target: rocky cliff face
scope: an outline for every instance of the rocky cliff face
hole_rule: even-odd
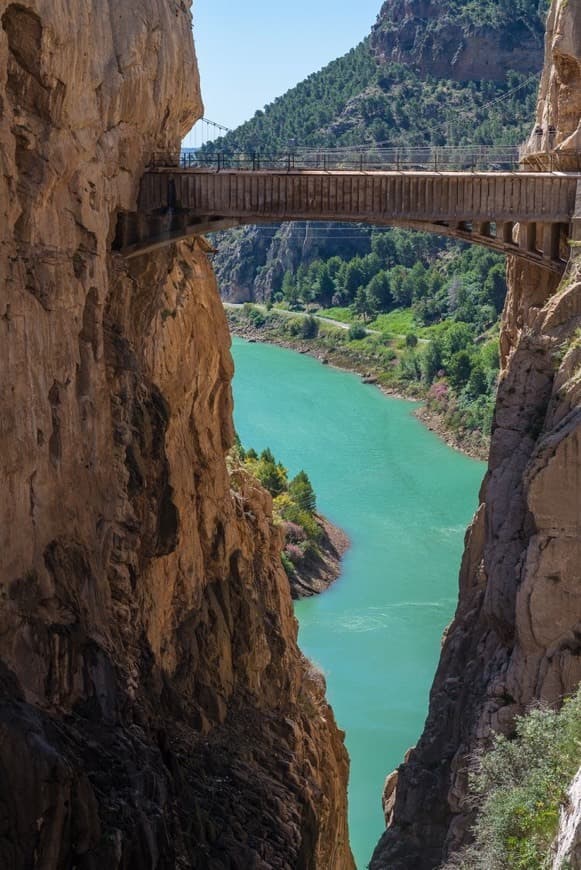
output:
[[[557,161],[559,168],[579,171],[578,160],[570,155],[570,151],[578,151],[581,147],[581,60],[580,56],[581,36],[581,9],[578,4],[561,4],[554,2],[548,15],[545,45],[546,56],[536,116],[536,125],[528,143],[531,153],[553,149],[557,152]]]
[[[125,0],[120,4],[0,0],[0,442],[2,497],[0,515],[0,867],[25,868],[352,868],[346,829],[347,758],[319,677],[300,656],[286,577],[280,565],[278,535],[270,525],[270,497],[247,484],[232,492],[224,458],[232,439],[229,339],[214,280],[199,241],[126,263],[110,252],[118,211],[135,207],[140,175],[153,150],[173,148],[201,109],[188,3],[183,0]]]
[[[504,81],[508,69],[525,72],[535,68],[543,38],[543,25],[535,2],[523,2],[509,5],[482,2],[472,6],[452,0],[443,3],[439,0],[385,0],[371,36],[371,48],[383,63],[395,62],[413,66],[419,73],[461,81],[480,79],[492,81]]]
[[[460,578],[460,599],[455,619],[448,630],[431,695],[428,721],[419,743],[386,790],[386,817],[389,827],[376,850],[371,868],[431,870],[467,840],[472,811],[466,799],[467,765],[472,752],[487,746],[492,732],[510,733],[515,715],[537,699],[556,705],[581,682],[581,419],[581,264],[576,260],[560,285],[545,272],[513,262],[509,264],[509,292],[504,313],[501,340],[503,371],[498,394],[488,472],[481,491],[481,504],[468,534]],[[551,113],[560,141],[568,141],[578,128],[581,106],[563,98],[563,66],[578,68],[581,49],[578,8],[564,0],[555,0],[549,23],[546,67],[538,111]]]

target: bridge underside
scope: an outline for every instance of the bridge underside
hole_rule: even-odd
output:
[[[457,240],[486,247],[506,255],[512,255],[559,274],[564,271],[569,254],[570,223],[536,223],[496,222],[395,220],[357,216],[350,221],[377,226],[394,226],[451,237]],[[313,217],[294,215],[275,221],[256,215],[238,217],[215,215],[200,216],[188,210],[164,209],[149,213],[124,213],[119,216],[116,247],[127,259],[135,258],[188,238],[245,225],[262,225],[300,220],[313,222]],[[349,222],[350,218],[340,214],[335,220],[342,223]],[[334,218],[326,216],[320,219],[326,222]]]

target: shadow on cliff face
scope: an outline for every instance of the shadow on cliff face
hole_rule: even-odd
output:
[[[258,489],[242,495],[244,507],[217,488],[223,462],[223,431],[215,433],[220,450],[208,458],[189,428],[209,426],[204,408],[187,420],[188,435],[196,445],[188,472],[194,484],[189,512],[179,511],[171,459],[170,404],[148,374],[137,346],[106,307],[104,349],[111,403],[109,446],[118,478],[111,479],[118,506],[114,524],[99,515],[93,537],[84,542],[77,526],[50,541],[43,551],[42,572],[33,568],[10,584],[15,673],[2,666],[0,681],[0,866],[23,870],[29,867],[130,870],[285,868],[316,870],[321,853],[340,856],[328,866],[351,868],[347,838],[321,843],[325,825],[341,830],[345,822],[320,803],[337,788],[339,804],[345,799],[341,783],[332,781],[337,769],[346,780],[347,760],[321,687],[311,691],[296,644],[287,581],[280,565],[278,536],[270,525],[267,494]],[[200,577],[174,563],[171,581],[183,584],[172,603],[170,627],[161,642],[174,650],[173,665],[166,667],[154,652],[145,622],[157,617],[153,595],[165,595],[166,560],[185,552],[204,574]],[[98,309],[89,293],[79,334],[80,358],[74,395],[81,402],[92,402],[99,340],[94,324]],[[66,405],[71,391],[58,385],[51,391],[51,467],[56,475],[69,457]],[[224,411],[215,384],[207,390],[217,420]],[[169,258],[166,253],[155,266],[163,272]],[[149,294],[145,291],[138,303],[150,306]],[[183,588],[188,584],[196,603],[188,600]],[[192,539],[184,542],[183,521]]]

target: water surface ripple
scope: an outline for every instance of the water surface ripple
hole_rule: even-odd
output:
[[[351,841],[358,868],[365,868],[383,827],[381,795],[386,774],[397,766],[420,734],[426,714],[429,690],[438,658],[442,631],[454,614],[458,572],[465,529],[474,511],[485,466],[448,448],[413,417],[413,404],[383,397],[376,388],[363,385],[356,376],[325,367],[312,358],[267,345],[250,344],[234,338],[235,380],[235,423],[243,443],[260,451],[268,445],[293,475],[305,467],[317,492],[319,509],[349,534],[352,545],[345,559],[343,577],[323,596],[297,603],[301,648],[325,672],[329,696],[340,727],[344,729],[351,759],[350,804]]]

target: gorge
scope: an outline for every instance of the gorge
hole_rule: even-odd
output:
[[[307,356],[258,343],[251,344],[235,339],[233,349],[236,370],[233,384],[236,428],[244,442],[271,446],[285,461],[291,474],[305,465],[315,486],[320,509],[348,532],[351,544],[344,561],[342,576],[329,591],[294,606],[300,625],[300,647],[324,673],[331,702],[340,727],[344,728],[351,763],[349,793],[350,839],[358,868],[366,867],[382,828],[380,796],[387,769],[396,766],[420,733],[425,717],[429,687],[438,657],[442,632],[454,612],[456,581],[466,523],[473,512],[484,466],[446,447],[413,417],[413,403],[385,398],[373,387],[364,385],[355,376],[324,366]]]
[[[233,493],[225,459],[234,440],[228,331],[205,241],[197,237],[129,261],[113,250],[118,214],[135,212],[142,177],[155,152],[175,151],[202,108],[188,0],[126,0],[121,4],[0,0],[0,332],[0,448],[3,495],[0,514],[0,866],[11,868],[160,868],[294,868],[349,870],[354,867],[347,830],[348,758],[319,674],[301,654],[269,496],[249,479]],[[386,831],[375,851],[371,868],[432,870],[468,841],[473,815],[466,788],[468,758],[497,731],[511,735],[515,716],[537,699],[557,706],[581,681],[580,364],[581,280],[575,248],[564,280],[533,265],[508,259],[509,290],[501,324],[501,372],[489,464],[463,558],[458,611],[446,635],[423,735],[385,791]],[[550,142],[532,137],[528,169],[543,169],[548,148],[560,169],[581,149],[581,9],[567,0],[552,0],[536,126],[556,132]],[[407,27],[410,64],[417,70],[438,54],[438,27],[423,44],[413,23],[434,6],[429,1],[391,0]],[[376,52],[404,62],[389,31],[376,34]],[[539,47],[538,27],[521,40],[523,67]],[[472,36],[472,22],[462,22],[460,38]],[[455,72],[470,61],[459,52]]]
[[[460,577],[460,600],[454,623],[449,627],[431,696],[430,711],[423,736],[392,784],[386,811],[389,827],[376,851],[370,867],[432,867],[467,841],[473,811],[467,799],[467,777],[470,755],[487,744],[492,732],[511,733],[515,716],[536,700],[556,705],[579,685],[581,674],[579,565],[581,553],[581,508],[579,472],[580,423],[579,390],[580,347],[577,338],[581,315],[578,265],[574,257],[567,277],[560,284],[533,268],[509,261],[509,291],[504,310],[501,337],[502,371],[497,399],[488,471],[481,492],[481,504],[470,529]],[[558,0],[552,4],[547,24],[546,57],[537,112],[538,126],[550,122],[558,130],[556,154],[563,150],[563,167],[567,168],[567,149],[579,147],[581,65],[581,11],[578,6]]]

